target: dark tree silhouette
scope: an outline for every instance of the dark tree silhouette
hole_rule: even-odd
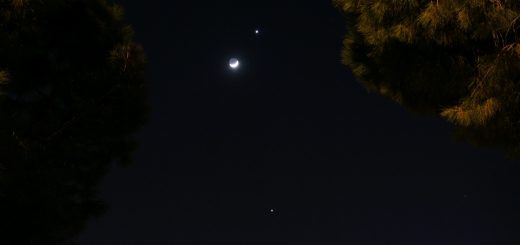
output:
[[[97,195],[99,181],[106,174],[111,163],[129,164],[136,145],[133,135],[144,122],[147,114],[146,85],[143,74],[145,62],[144,53],[139,45],[134,42],[132,29],[122,21],[122,9],[103,0],[48,0],[42,1],[20,0],[0,0],[0,218],[0,245],[43,244],[75,244],[75,240],[89,217],[102,214],[106,207]]]
[[[412,110],[417,112],[438,114],[459,126],[457,135],[462,139],[480,145],[502,148],[514,155],[520,155],[520,69],[520,26],[520,1],[502,0],[416,0],[391,1],[379,0],[370,1],[348,0],[334,0],[335,6],[342,10],[347,20],[348,32],[344,41],[343,62],[350,67],[355,75],[369,90],[388,97]]]

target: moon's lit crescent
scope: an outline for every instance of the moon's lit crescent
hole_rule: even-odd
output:
[[[239,63],[238,59],[234,58],[232,58],[231,60],[230,58],[229,65],[232,69],[234,69],[238,68],[240,63]]]

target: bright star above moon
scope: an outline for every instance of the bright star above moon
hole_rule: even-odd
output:
[[[230,68],[235,69],[237,69],[238,68],[240,64],[239,60],[235,58],[231,58],[229,61],[229,64]]]

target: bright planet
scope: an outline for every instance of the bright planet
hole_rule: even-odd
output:
[[[231,58],[229,61],[229,64],[230,68],[235,69],[237,69],[238,68],[240,64],[239,60],[235,58]]]

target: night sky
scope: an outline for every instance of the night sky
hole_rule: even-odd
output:
[[[137,40],[144,45],[149,61],[147,77],[151,84],[150,97],[151,113],[148,124],[137,134],[140,146],[135,155],[135,164],[126,168],[114,167],[103,183],[102,195],[111,208],[105,215],[90,221],[80,240],[85,245],[123,244],[192,245],[277,244],[430,245],[507,245],[520,243],[520,169],[517,162],[506,159],[501,152],[476,148],[453,140],[452,127],[441,119],[413,114],[387,99],[369,93],[355,80],[347,67],[341,64],[340,53],[346,26],[344,18],[327,0],[199,1],[122,1],[128,22],[135,28]],[[234,57],[240,60],[240,69],[231,70],[227,62]]]

